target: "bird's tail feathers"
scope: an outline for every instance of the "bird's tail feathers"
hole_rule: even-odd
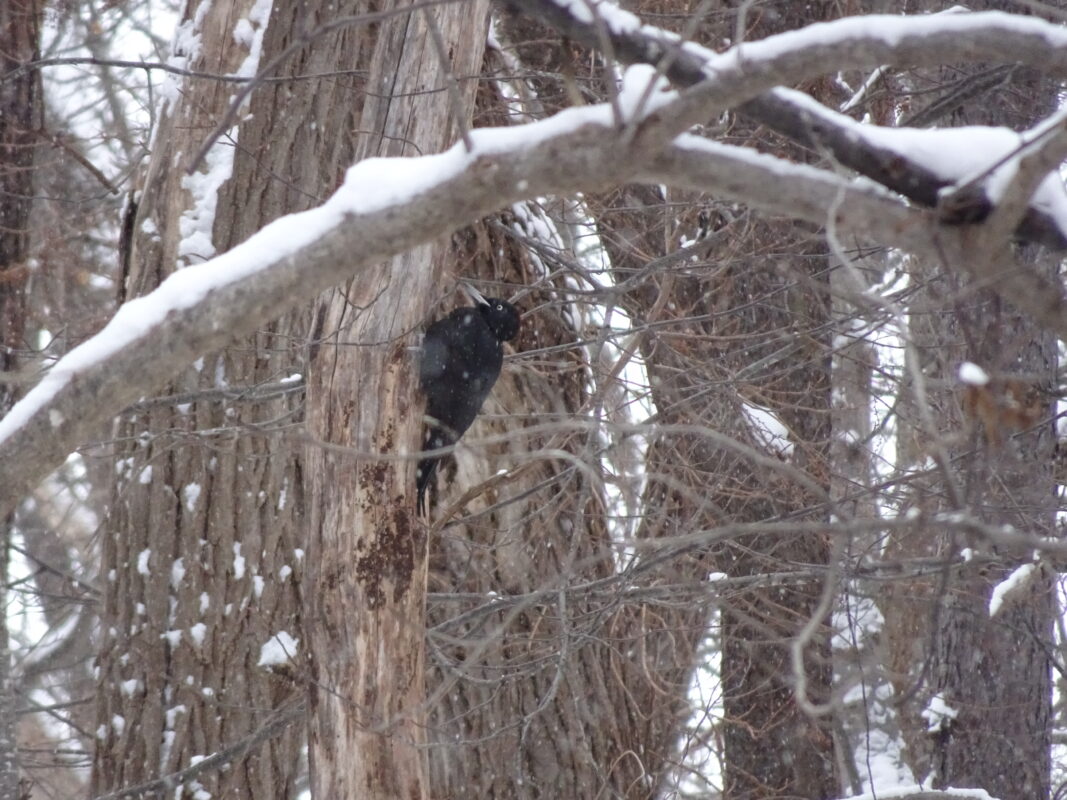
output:
[[[426,495],[439,462],[446,456],[443,455],[434,455],[419,460],[417,470],[417,512],[420,516],[426,513]],[[423,450],[435,450],[449,446],[455,443],[456,439],[448,432],[439,428],[428,428],[426,434]]]

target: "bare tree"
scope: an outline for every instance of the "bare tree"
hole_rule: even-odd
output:
[[[425,760],[423,640],[428,539],[413,510],[414,461],[377,461],[376,455],[417,452],[422,423],[407,338],[424,316],[447,264],[448,249],[432,241],[379,264],[329,294],[318,307],[309,386],[309,435],[325,446],[309,448],[310,614],[317,623],[308,630],[313,657],[310,735],[313,792],[320,797],[432,797]],[[412,12],[402,3],[377,8],[388,18],[363,34],[368,87],[356,125],[355,157],[415,155],[440,149],[469,128],[474,84],[456,85],[456,76],[478,72],[486,39],[487,3],[474,2]]]
[[[957,180],[825,105],[848,99],[820,75],[842,69],[842,82],[887,63],[916,68],[982,58],[1062,71],[1064,38],[1055,26],[1009,17],[881,20],[893,37],[846,19],[800,35],[749,41],[722,57],[603,7],[595,15],[543,0],[520,0],[492,31],[491,71],[482,69],[488,7],[475,3],[427,7],[276,3],[266,21],[260,4],[188,4],[178,45],[194,47],[174,76],[124,226],[125,304],[105,331],[61,362],[0,425],[1,511],[122,409],[113,439],[118,476],[103,539],[100,680],[93,790],[108,797],[158,792],[288,796],[296,791],[306,691],[312,792],[324,796],[665,796],[694,790],[737,797],[836,796],[843,778],[860,785],[833,680],[829,616],[844,578],[973,574],[961,551],[900,553],[898,568],[872,548],[878,534],[906,535],[930,526],[1004,560],[1004,571],[1062,545],[979,504],[939,507],[967,453],[937,415],[925,436],[947,454],[942,469],[897,477],[889,488],[835,476],[831,369],[836,301],[860,301],[869,287],[833,282],[871,242],[916,254],[959,285],[981,280],[1031,343],[1065,333],[1064,298],[1054,276],[1014,256],[1010,237],[1062,247],[1059,219],[1026,193],[1067,151],[1055,126],[1032,131],[1006,206],[980,181],[963,194]],[[411,495],[421,413],[413,367],[417,328],[447,306],[454,276],[521,293],[525,329],[483,418],[452,454],[428,522],[416,518]],[[645,17],[676,15],[684,38],[738,40],[801,24],[750,6],[702,22],[673,7],[642,7]],[[927,630],[943,650],[922,677],[944,682],[982,630],[948,604]],[[952,328],[910,338],[939,361],[925,402],[951,400]],[[880,512],[888,491],[929,478],[927,517]],[[710,650],[722,698],[694,710],[689,693]],[[941,779],[1002,786],[959,761],[946,738]],[[1028,738],[1035,775],[1047,772],[1048,738]],[[999,454],[984,421],[975,424],[973,453]],[[1020,687],[1042,696],[1040,650]],[[1047,641],[1047,614],[1034,616],[1030,643]],[[657,69],[682,92],[663,92],[649,83]],[[690,776],[698,751],[721,763]],[[1014,476],[1013,500],[1038,481]],[[859,411],[846,430],[866,435]],[[1010,262],[1013,281],[992,281]],[[244,96],[234,87],[258,69]]]

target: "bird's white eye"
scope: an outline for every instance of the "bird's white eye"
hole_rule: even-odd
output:
[[[496,306],[496,310],[503,310],[503,305],[501,304],[497,304]]]

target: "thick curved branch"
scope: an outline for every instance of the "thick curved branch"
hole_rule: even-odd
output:
[[[972,232],[982,233],[982,227],[963,228],[938,224],[936,212],[908,207],[879,186],[863,180],[849,181],[826,171],[755,153],[746,149],[721,145],[693,136],[683,136],[652,161],[640,179],[703,191],[741,201],[774,213],[785,214],[820,225],[833,224],[839,235],[853,236],[866,241],[874,240],[930,257],[980,280],[1057,337],[1067,336],[1067,301],[1060,285],[1034,271],[1015,264],[1008,270],[1003,262],[975,256],[971,243],[978,244]]]
[[[881,145],[862,134],[864,130],[889,131],[900,129],[881,129],[858,123],[845,115],[833,111],[800,92],[778,89],[738,107],[742,112],[802,145],[827,151],[839,163],[926,207],[942,209],[941,218],[950,225],[983,222],[994,210],[995,204],[981,186],[969,193],[966,204],[946,208],[940,203],[943,190],[950,190],[955,184],[910,158],[906,150]],[[1054,218],[1042,208],[1026,206],[1014,234],[1021,240],[1040,244],[1055,250],[1067,249],[1067,236]]]
[[[1067,74],[1067,30],[1038,19],[993,12],[940,16],[861,16],[823,23],[738,46],[721,55],[657,28],[642,24],[638,18],[604,1],[593,6],[606,24],[596,24],[584,0],[512,0],[513,5],[572,39],[599,51],[605,28],[615,57],[623,63],[663,64],[667,78],[720,108],[733,108],[802,145],[827,151],[837,162],[925,206],[937,208],[940,191],[953,183],[907,157],[907,153],[855,137],[855,122],[797,93],[771,89],[845,69],[873,68],[889,63],[904,67],[921,67],[953,62],[997,61],[1025,64],[1052,76]],[[1030,206],[1016,230],[1017,237],[1057,249],[1067,249],[1067,235],[1046,212]],[[945,219],[952,224],[984,221],[995,205],[984,193],[974,193],[963,217]],[[725,86],[732,90],[729,98],[722,93]]]
[[[521,199],[609,186],[632,177],[634,169],[654,155],[687,125],[682,116],[654,119],[625,141],[612,122],[610,108],[602,106],[567,111],[543,122],[515,128],[473,132],[474,152],[466,153],[462,145],[440,155],[408,159],[368,159],[351,168],[344,186],[322,207],[276,221],[228,253],[170,276],[155,292],[125,304],[103,331],[62,358],[0,423],[0,509],[7,510],[97,428],[119,410],[157,390],[171,376],[203,354],[215,351],[376,263],[463,226]]]
[[[153,293],[124,305],[104,331],[70,353],[0,423],[0,515],[6,511],[114,413],[154,391],[197,357],[221,348],[373,264],[452,231],[511,203],[533,197],[599,190],[637,179],[714,190],[782,213],[820,222],[833,221],[839,232],[944,259],[949,266],[969,268],[964,230],[939,225],[932,213],[914,209],[879,187],[742,151],[715,151],[715,145],[688,137],[671,146],[673,139],[708,115],[766,92],[788,68],[796,76],[827,67],[825,48],[814,47],[809,57],[785,47],[756,59],[763,44],[745,45],[743,61],[735,55],[715,60],[714,77],[677,95],[656,93],[638,124],[617,125],[611,108],[605,105],[568,110],[540,123],[472,133],[473,152],[458,146],[443,154],[415,159],[370,159],[351,168],[345,184],[323,207],[276,221],[229,253],[175,274]],[[1066,339],[1062,294],[1030,273],[1021,273],[995,289]],[[969,50],[958,41],[969,28],[940,21],[936,32],[914,20],[899,28],[930,34],[921,40],[933,49],[924,59],[956,58]],[[987,24],[970,28],[975,41],[1036,38],[994,15],[972,15]],[[1041,55],[1054,67],[1067,59],[1067,33],[1029,19],[1063,49]],[[895,41],[901,53],[909,54],[918,46],[900,31]],[[871,44],[865,62],[890,60],[884,49]],[[636,95],[624,85],[621,99]]]

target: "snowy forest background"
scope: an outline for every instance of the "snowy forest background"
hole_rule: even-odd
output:
[[[1067,156],[1067,3],[1018,0],[963,5],[913,0],[636,0],[617,6],[580,0],[397,2],[393,0],[3,0],[0,9],[0,526],[5,615],[0,633],[0,800],[31,798],[730,798],[1058,798],[1067,796],[1062,506],[1067,472],[1059,439],[1067,315],[1059,255],[1067,248],[1067,200],[1058,169]],[[422,417],[414,369],[420,329],[460,302],[459,278],[519,305],[524,326],[482,416],[457,449],[426,521],[415,516],[414,471]]]

